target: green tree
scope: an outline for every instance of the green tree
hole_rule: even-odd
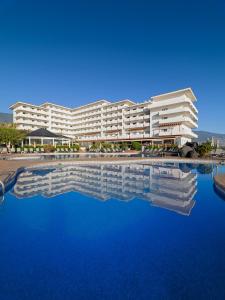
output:
[[[26,132],[25,131],[16,129],[14,126],[6,126],[1,124],[0,127],[0,144],[11,145],[9,144],[14,145],[18,143],[25,138],[26,134]]]
[[[198,146],[197,151],[198,152],[200,157],[203,157],[210,153],[213,149],[212,144],[211,146],[211,142],[207,141],[209,142],[202,143],[202,144]]]

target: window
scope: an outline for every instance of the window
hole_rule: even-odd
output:
[[[167,111],[169,109],[167,108],[163,108],[162,111]]]

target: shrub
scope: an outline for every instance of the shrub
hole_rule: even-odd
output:
[[[89,149],[89,151],[91,151],[95,152],[100,151],[101,147],[101,143],[99,142],[94,142]]]
[[[107,142],[102,142],[101,145],[101,150],[111,150],[112,148],[112,144],[111,144]]]
[[[128,144],[126,142],[122,142],[120,146],[121,150],[125,151],[126,150],[128,149]]]
[[[131,149],[133,150],[140,151],[141,149],[141,143],[137,141],[132,141],[131,145]]]
[[[53,152],[55,151],[55,147],[52,145],[44,145],[43,148],[44,148],[44,152],[48,153]]]
[[[203,157],[207,155],[208,153],[209,155],[210,150],[211,152],[213,148],[210,142],[207,142],[203,143],[197,147],[197,152],[198,152],[200,157]]]
[[[75,151],[79,151],[80,149],[80,145],[78,144],[74,144],[71,148]]]

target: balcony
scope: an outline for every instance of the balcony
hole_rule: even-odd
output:
[[[146,122],[141,122],[143,123],[130,124],[126,124],[124,125],[124,129],[129,129],[138,128],[142,128],[149,127],[150,124]]]
[[[145,120],[149,120],[150,122],[150,115],[145,115],[141,116],[137,116],[133,117],[132,116],[128,118],[129,117],[125,117],[124,119],[124,122],[138,121]]]
[[[182,124],[186,124],[186,125],[191,127],[192,128],[196,128],[198,127],[197,123],[193,121],[190,117],[184,116],[177,116],[175,117],[168,117],[167,119],[163,119],[159,120],[159,126],[163,126],[168,124],[169,125],[174,123],[175,124],[179,123]]]
[[[173,128],[161,129],[154,129],[153,132],[153,136],[175,136],[179,135],[184,136],[191,138],[197,138],[197,134],[196,134],[189,128],[185,128],[177,126],[178,127]]]
[[[175,108],[170,108],[172,109],[168,108],[167,110],[163,110],[159,112],[159,116],[165,116],[175,114],[190,114],[194,120],[198,121],[198,119],[197,115],[193,113],[191,109],[187,107],[179,107]]]
[[[137,109],[124,110],[124,114],[125,116],[128,115],[134,114],[145,113],[146,112],[146,108],[135,108]]]

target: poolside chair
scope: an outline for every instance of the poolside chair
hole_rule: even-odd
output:
[[[31,147],[29,150],[30,153],[33,153],[34,151],[33,147],[32,149]]]
[[[44,148],[41,148],[40,151],[42,153],[46,152],[45,151]]]
[[[24,153],[28,153],[28,148],[24,148],[24,152],[23,150]]]
[[[12,148],[11,151],[11,153],[15,153],[16,152],[15,148]]]
[[[19,147],[17,148],[16,149],[16,153],[21,153],[21,148]]]
[[[1,153],[4,154],[8,153],[8,151],[6,147],[4,147],[1,149]]]

